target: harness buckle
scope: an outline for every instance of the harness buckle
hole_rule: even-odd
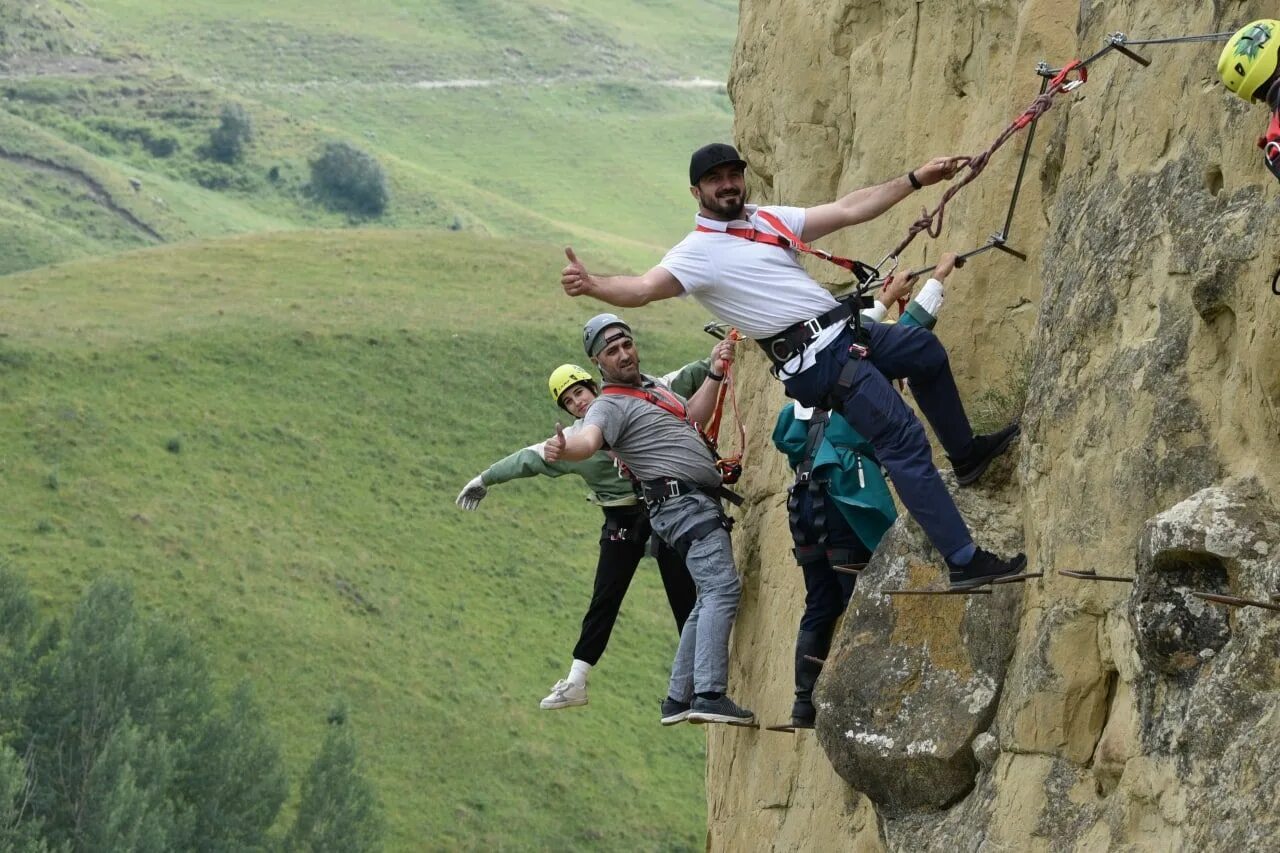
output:
[[[667,486],[668,498],[674,498],[680,496],[680,483],[676,480],[668,480]]]
[[[866,359],[869,354],[869,348],[866,346],[858,343],[850,344],[849,353],[860,359]]]
[[[811,337],[815,337],[819,335],[823,328],[816,317],[804,321],[803,326],[809,333]]]

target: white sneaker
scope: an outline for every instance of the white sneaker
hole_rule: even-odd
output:
[[[552,710],[584,705],[588,704],[587,690],[585,686],[579,686],[565,679],[560,679],[553,687],[550,694],[540,702],[540,708],[544,710]]]

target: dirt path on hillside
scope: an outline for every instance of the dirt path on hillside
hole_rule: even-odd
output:
[[[330,89],[365,91],[381,91],[389,89],[412,90],[454,90],[509,87],[546,87],[571,84],[613,84],[694,90],[712,90],[727,91],[725,82],[701,78],[671,79],[653,79],[602,75],[598,76],[579,76],[568,75],[522,78],[462,78],[441,80],[387,81],[316,80],[292,82],[228,80],[209,77],[209,83],[245,91],[265,91],[301,92]]]
[[[90,198],[95,202],[121,218],[156,241],[165,242],[164,238],[154,229],[131,212],[118,204],[104,186],[91,176],[79,169],[28,155],[8,151],[0,147],[0,161],[10,162],[28,169],[71,179],[83,187]]]

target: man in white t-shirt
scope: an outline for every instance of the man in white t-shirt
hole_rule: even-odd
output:
[[[862,324],[848,306],[838,302],[798,264],[795,249],[845,227],[874,219],[916,190],[953,177],[963,158],[938,157],[904,176],[853,192],[835,201],[810,208],[748,205],[745,184],[745,162],[732,146],[715,143],[696,150],[690,161],[690,190],[699,205],[695,229],[648,272],[639,276],[593,276],[568,248],[569,265],[562,271],[562,285],[569,296],[588,295],[614,306],[637,307],[659,299],[690,295],[718,318],[761,344],[790,395],[804,405],[835,409],[873,445],[905,505],[946,560],[953,588],[967,588],[1020,572],[1027,562],[1023,554],[1007,559],[977,548],[935,466],[923,425],[890,384],[893,379],[908,378],[915,398],[947,453],[961,485],[973,483],[1019,434],[1016,422],[993,435],[975,436],[960,400],[944,348],[930,330],[877,322]]]

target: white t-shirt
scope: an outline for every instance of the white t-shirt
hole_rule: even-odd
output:
[[[720,233],[692,231],[658,263],[678,280],[687,295],[691,296],[719,320],[731,324],[752,340],[766,338],[836,307],[838,302],[799,265],[795,251],[726,234],[726,228],[750,228],[784,237],[757,214],[761,209],[770,212],[797,236],[802,235],[806,211],[799,207],[746,205],[743,219],[726,223],[697,216],[696,223]],[[839,335],[845,324],[837,323],[824,329],[803,353],[783,367],[786,373],[795,373],[812,365],[815,355]],[[863,312],[874,323],[883,318],[884,307],[877,304],[878,312]]]

